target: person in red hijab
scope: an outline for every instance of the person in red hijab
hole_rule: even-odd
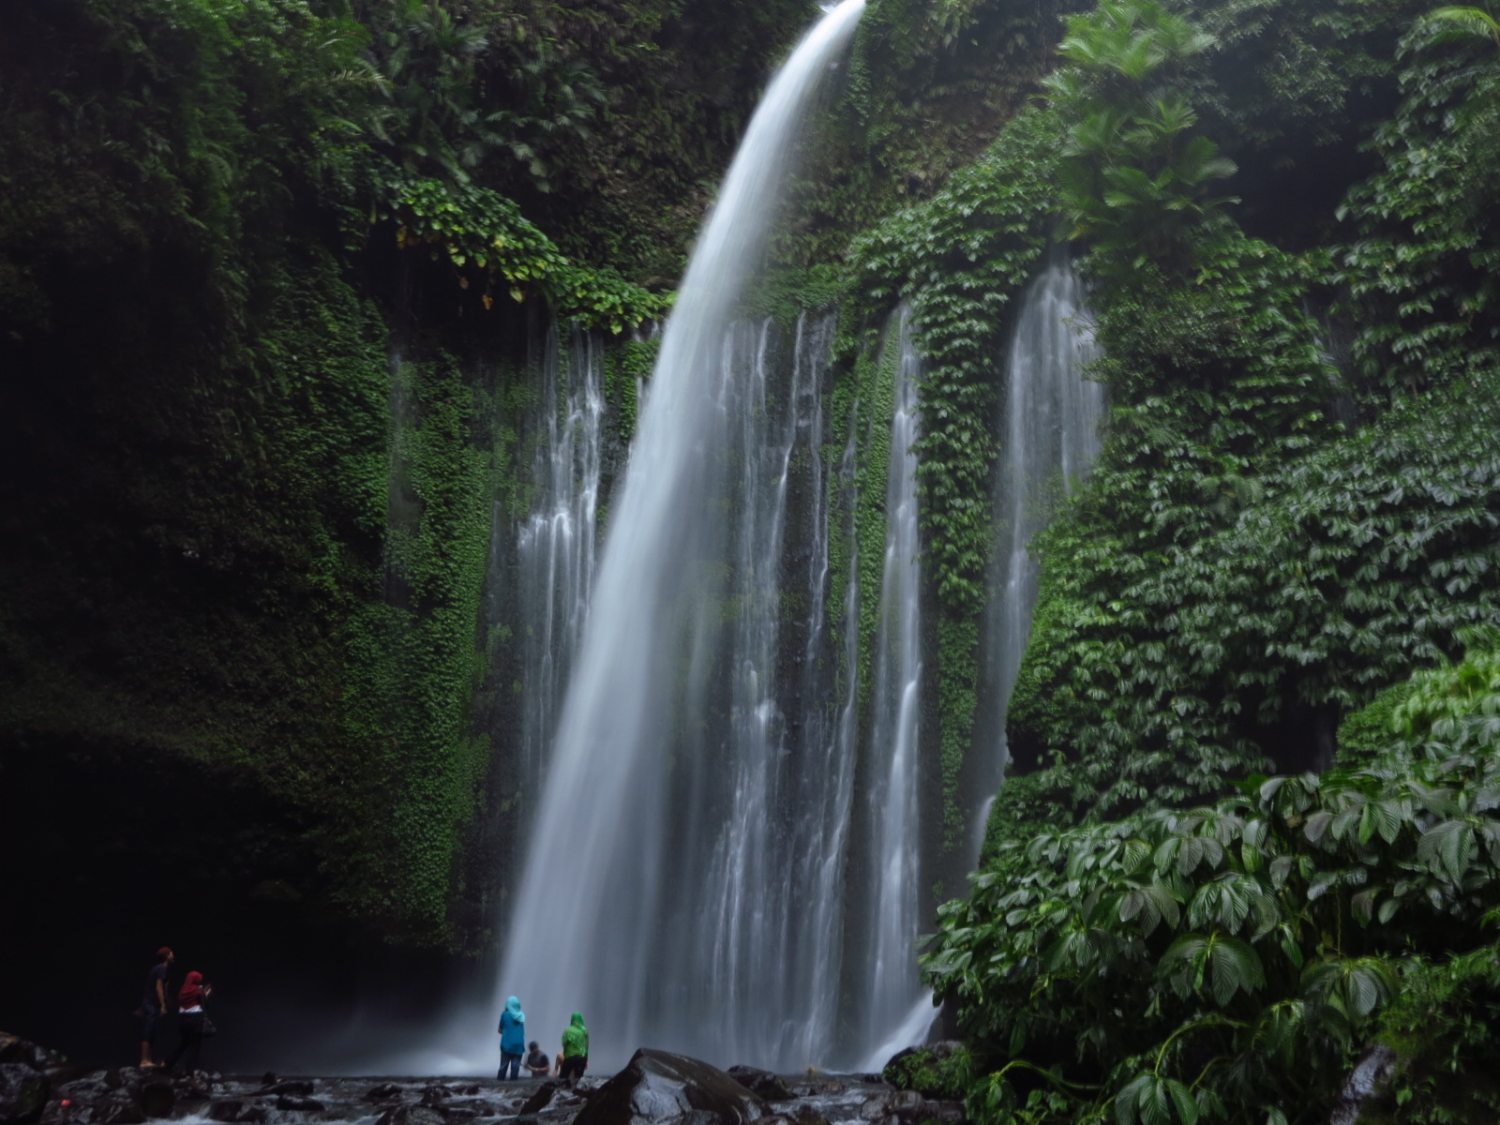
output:
[[[200,971],[189,971],[178,994],[178,1020],[179,1042],[171,1058],[166,1065],[168,1070],[175,1070],[180,1060],[184,1062],[184,1069],[189,1073],[196,1071],[203,1038],[212,1032],[204,1006],[212,992],[212,987],[206,983]]]

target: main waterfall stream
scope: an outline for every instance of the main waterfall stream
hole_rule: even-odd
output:
[[[513,909],[496,994],[522,993],[536,1037],[551,1043],[573,1009],[583,1010],[594,1028],[594,1066],[607,1069],[642,1044],[692,1051],[719,1063],[750,1062],[789,1070],[825,1060],[837,999],[839,931],[818,910],[839,897],[817,887],[830,821],[788,817],[783,793],[812,784],[835,791],[819,803],[799,794],[799,806],[842,802],[840,765],[810,760],[806,728],[791,733],[773,687],[785,644],[778,631],[781,538],[786,535],[792,463],[817,459],[821,401],[813,369],[827,353],[811,340],[794,347],[794,387],[775,404],[766,394],[770,328],[733,325],[736,307],[764,250],[802,118],[857,23],[864,0],[844,0],[807,35],[770,86],[753,120],[694,253],[667,325],[623,485],[617,490],[588,618],[574,664]],[[779,408],[779,427],[759,420]]]

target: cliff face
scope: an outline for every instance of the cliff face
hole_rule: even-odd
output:
[[[542,3],[340,8],[286,1],[251,9],[196,0],[162,0],[123,11],[83,1],[10,5],[4,17],[6,207],[0,226],[7,434],[4,689],[7,769],[44,769],[26,789],[63,790],[80,769],[113,769],[124,794],[141,778],[190,771],[212,807],[237,807],[240,792],[271,803],[292,827],[262,842],[236,886],[305,902],[403,944],[483,946],[483,894],[459,895],[463,834],[502,798],[483,784],[516,669],[505,633],[480,635],[491,530],[527,510],[532,448],[523,432],[540,396],[536,372],[548,307],[612,334],[661,306],[634,282],[668,287],[764,76],[808,15],[797,3],[727,10],[712,18],[645,3],[577,11]],[[809,181],[817,237],[836,248],[854,223],[914,193],[976,145],[949,86],[925,96],[924,17],[895,11],[871,21],[848,102],[829,126],[848,162],[827,184]],[[611,362],[615,448],[628,441],[638,363],[625,347]],[[917,154],[907,117],[927,106],[942,117],[945,142]],[[1007,15],[1016,57],[1042,57],[1047,30]],[[953,74],[979,87],[982,51],[964,39]],[[34,809],[12,785],[17,840],[36,829]],[[983,98],[991,122],[1015,99],[1016,82]],[[868,153],[863,118],[892,116]],[[151,818],[122,836],[154,836]],[[886,179],[893,163],[921,172]]]
[[[703,189],[723,161],[764,69],[802,14],[769,6],[725,14],[734,49],[711,47],[706,28],[660,4],[593,9],[586,17],[547,5],[234,5],[167,0],[120,11],[107,4],[13,4],[5,14],[7,208],[1,221],[6,433],[5,757],[53,761],[59,790],[83,753],[166,773],[193,769],[212,807],[243,787],[280,807],[300,829],[281,835],[274,877],[397,940],[447,944],[459,841],[482,804],[488,750],[469,713],[486,655],[477,631],[494,497],[515,466],[516,406],[531,394],[521,369],[535,330],[515,301],[562,291],[619,324],[624,278],[575,266],[487,182],[523,200],[560,243],[601,267],[626,261],[637,276],[671,277]],[[468,225],[518,249],[490,248],[496,271],[471,289],[444,244],[459,237],[446,216],[464,206]]]
[[[112,931],[124,948],[155,947],[161,928],[206,935],[235,917],[246,965],[283,926],[437,952],[485,950],[507,886],[528,678],[516,535],[537,494],[548,333],[572,320],[601,353],[600,525],[627,448],[653,345],[629,331],[661,313],[690,237],[772,63],[811,15],[801,3],[716,6],[713,15],[673,3],[262,4],[19,0],[0,13],[0,405],[5,547],[0,563],[0,810],[7,849],[58,857],[23,866],[9,895],[31,904],[18,946],[59,965],[83,948],[55,936]],[[930,5],[872,1],[773,248],[786,267],[746,311],[791,332],[800,309],[838,309],[822,434],[824,503],[851,480],[850,537],[831,543],[829,591],[879,553],[890,403],[875,396],[881,328],[905,300],[920,353],[924,839],[941,897],[955,890],[975,833],[975,751],[996,741],[989,651],[1003,435],[998,375],[1023,292],[1059,242],[1082,261],[1113,409],[1099,470],[1034,548],[1043,573],[1034,630],[1007,719],[1015,775],[990,823],[993,846],[1050,821],[1215,796],[1238,771],[1326,765],[1339,721],[1415,670],[1461,651],[1464,627],[1494,622],[1495,479],[1484,453],[1496,387],[1494,61],[1485,44],[1420,30],[1425,5],[1404,0],[1105,5],[1095,25],[1063,25],[1083,2],[987,0]],[[856,659],[839,672],[866,725],[877,622],[865,599]]]

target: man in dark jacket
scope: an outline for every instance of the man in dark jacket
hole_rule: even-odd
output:
[[[139,1012],[141,1023],[141,1045],[139,1066],[144,1069],[159,1066],[153,1056],[156,1038],[162,1019],[169,1012],[168,999],[170,993],[168,977],[170,967],[176,957],[171,947],[163,946],[156,951],[156,962],[148,972]]]

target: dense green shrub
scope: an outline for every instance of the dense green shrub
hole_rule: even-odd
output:
[[[898,1089],[914,1090],[931,1099],[961,1100],[966,1096],[973,1077],[973,1064],[968,1050],[961,1046],[945,1044],[937,1048],[918,1048],[899,1054],[886,1065],[881,1074],[883,1080]]]
[[[1071,778],[1080,807],[1129,808],[1144,800],[1177,801],[1214,793],[1222,775],[1270,760],[1293,769],[1327,760],[1339,717],[1364,704],[1378,688],[1441,656],[1453,630],[1494,614],[1490,572],[1497,479],[1486,431],[1495,424],[1495,379],[1474,369],[1420,402],[1399,405],[1373,429],[1347,434],[1334,417],[1347,414],[1352,388],[1330,361],[1311,303],[1324,300],[1334,268],[1324,250],[1293,254],[1242,234],[1229,216],[1193,220],[1176,245],[1100,237],[1087,263],[1097,278],[1098,337],[1107,356],[1098,366],[1116,401],[1104,458],[1084,496],[1039,543],[1045,574],[1031,644],[1010,708],[1011,746],[1025,769],[1060,751],[1078,764]],[[1119,17],[1107,42],[1073,52],[1147,64],[1170,56],[1141,25]],[[1073,203],[1096,224],[1113,220],[1096,151],[1073,190],[1100,196]],[[1058,82],[1064,103],[1100,114],[1081,78]],[[1383,253],[1414,261],[1407,243],[1392,241]],[[1467,308],[1483,308],[1483,283]],[[1464,355],[1481,364],[1481,353],[1465,344]],[[1413,585],[1414,567],[1429,577]],[[1192,42],[1180,27],[1171,39]]]
[[[1249,505],[1223,530],[1136,553],[1129,542],[1091,534],[1093,504],[1123,505],[1109,478],[1043,541],[1047,586],[1010,714],[1014,744],[1035,761],[1045,747],[1066,752],[1078,765],[1080,800],[1122,809],[1148,799],[1171,802],[1217,792],[1224,775],[1271,759],[1296,769],[1329,752],[1337,715],[1355,710],[1404,673],[1445,656],[1455,632],[1500,614],[1494,578],[1500,475],[1492,434],[1500,418],[1495,389],[1488,395],[1445,393],[1396,408],[1381,422],[1257,480],[1265,498]],[[1120,489],[1153,489],[1148,476],[1122,480]]]
[[[501,191],[472,181],[507,166],[540,123],[505,115],[475,120],[502,57],[550,47],[492,40],[472,23],[481,5],[344,5],[291,0],[145,0],[138,4],[22,1],[0,9],[0,197],[0,414],[6,418],[7,510],[21,528],[0,569],[0,704],[6,747],[45,737],[75,769],[92,753],[129,754],[143,777],[189,768],[226,791],[252,794],[290,824],[261,862],[292,877],[301,899],[385,938],[440,947],[456,940],[451,909],[462,838],[479,811],[490,748],[470,730],[470,703],[486,666],[476,629],[493,505],[514,428],[485,378],[496,353],[526,347],[511,292],[615,331],[661,312],[665,303],[612,271],[570,258]],[[494,315],[443,322],[460,300]],[[517,171],[503,191],[536,193],[533,173]],[[552,149],[577,154],[575,116]],[[409,319],[441,305],[442,313],[414,332]]]
[[[1380,397],[1452,380],[1491,381],[1500,373],[1500,232],[1492,203],[1495,178],[1500,174],[1500,59],[1492,44],[1479,37],[1469,43],[1447,44],[1435,24],[1423,23],[1405,41],[1401,83],[1406,96],[1397,113],[1377,131],[1372,148],[1381,168],[1351,192],[1340,214],[1354,226],[1352,240],[1340,256],[1339,281],[1348,289],[1348,314],[1359,324],[1352,347],[1365,386]]]
[[[1382,754],[1317,775],[1251,779],[1240,794],[1197,809],[1155,812],[1003,842],[974,882],[973,897],[944,907],[939,941],[924,960],[930,981],[953,1001],[982,1073],[969,1097],[970,1112],[983,1121],[1195,1122],[1199,1119],[1323,1121],[1351,1061],[1376,1031],[1379,1012],[1402,991],[1402,958],[1484,945],[1481,919],[1500,902],[1500,690],[1492,648],[1473,651],[1462,665],[1420,679],[1412,696],[1463,700],[1439,714],[1414,708],[1405,734],[1391,736]]]

